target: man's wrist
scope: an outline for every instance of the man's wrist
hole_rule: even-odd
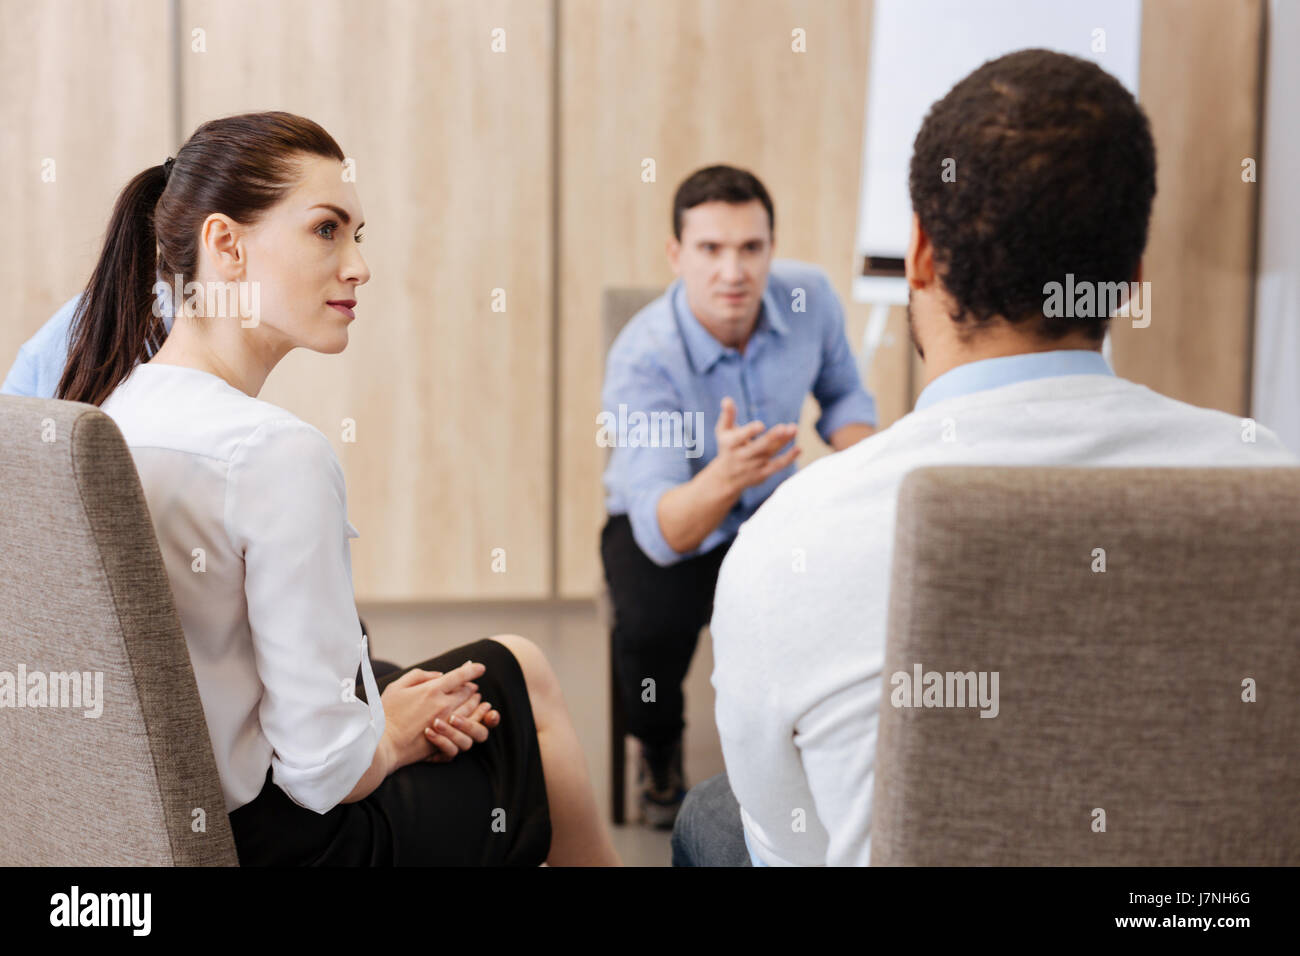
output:
[[[738,487],[724,475],[717,463],[719,459],[715,458],[699,472],[698,477],[703,482],[706,495],[711,501],[724,502],[730,505],[739,499],[744,490],[743,486]]]

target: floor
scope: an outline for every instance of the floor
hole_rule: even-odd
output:
[[[453,647],[498,633],[517,633],[529,638],[545,651],[562,684],[571,715],[585,751],[598,804],[603,814],[609,814],[610,799],[608,637],[594,601],[552,601],[546,602],[435,604],[359,604],[359,611],[367,626],[373,656],[408,667]],[[713,716],[714,698],[710,677],[712,666],[711,642],[707,630],[703,632],[685,687],[687,705],[684,766],[688,786],[723,771],[723,759]],[[635,744],[628,743],[628,824],[613,828],[614,843],[626,865],[669,866],[670,834],[636,824],[634,794]]]

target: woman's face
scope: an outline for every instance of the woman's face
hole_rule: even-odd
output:
[[[364,217],[354,184],[344,180],[344,166],[340,161],[317,156],[301,157],[302,179],[294,188],[251,227],[235,227],[233,236],[246,256],[242,278],[250,284],[249,301],[257,303],[256,317],[240,322],[245,328],[262,328],[262,337],[270,332],[284,351],[298,346],[326,354],[344,350],[356,306],[357,287],[369,281],[370,273],[359,248]]]

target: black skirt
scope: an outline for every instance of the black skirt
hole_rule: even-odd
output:
[[[364,800],[337,805],[323,815],[296,805],[272,782],[270,768],[260,796],[229,814],[240,863],[245,866],[539,865],[550,852],[551,830],[540,751],[524,675],[512,653],[501,643],[485,638],[414,666],[420,669],[447,672],[470,659],[485,664],[485,674],[476,680],[482,695],[501,715],[501,722],[486,739],[446,763],[417,762],[393,772]],[[413,667],[383,675],[376,682],[380,690]]]

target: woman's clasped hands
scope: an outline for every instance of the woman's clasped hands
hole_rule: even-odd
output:
[[[446,763],[475,744],[485,742],[490,730],[499,725],[501,717],[488,701],[483,701],[475,680],[485,672],[485,665],[467,660],[463,665],[445,673],[414,668],[390,683],[381,695],[386,725],[385,735],[389,736],[397,768],[422,760],[434,763]]]

